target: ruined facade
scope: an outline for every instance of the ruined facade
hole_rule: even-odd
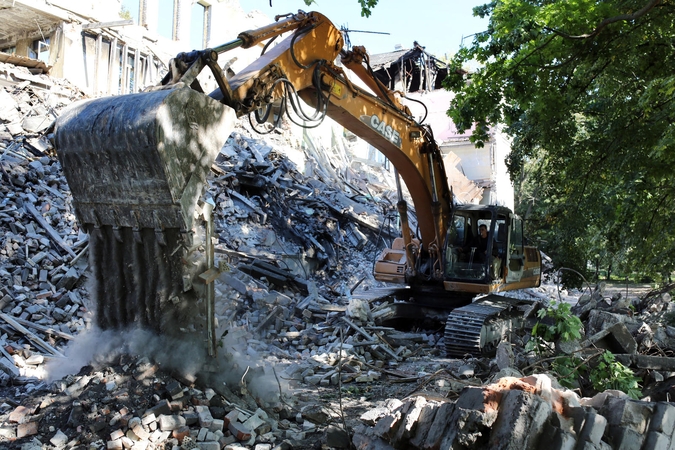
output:
[[[504,161],[510,150],[510,142],[499,126],[492,130],[490,140],[480,149],[469,141],[469,133],[460,134],[446,112],[454,94],[442,88],[442,82],[448,75],[448,65],[425,51],[423,46],[415,42],[412,49],[397,49],[392,52],[370,56],[370,64],[376,77],[390,89],[400,92],[413,101],[405,102],[416,118],[430,125],[443,154],[449,183],[453,188],[456,199],[459,203],[478,203],[488,205],[500,205],[514,209],[514,192]],[[423,102],[425,107],[421,106],[419,102]]]
[[[167,0],[143,0],[124,2],[120,0],[86,0],[77,2],[33,0],[0,0],[0,57],[0,61],[28,67],[33,74],[46,73],[53,77],[67,79],[89,96],[117,95],[137,92],[150,85],[156,84],[166,71],[169,59],[179,52],[211,45],[212,18],[219,17],[234,21],[241,20],[243,12],[236,1],[205,1],[192,2]],[[19,81],[14,73],[5,70],[0,76],[0,83],[9,84]],[[225,31],[217,31],[214,36],[216,40],[230,38]],[[200,30],[193,30],[195,23],[200,24]]]

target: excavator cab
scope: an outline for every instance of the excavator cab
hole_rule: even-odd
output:
[[[491,206],[464,205],[457,206],[448,230],[444,255],[444,284],[446,290],[480,293],[488,293],[537,286],[540,282],[540,257],[536,248],[525,246],[522,229],[522,220],[505,207]]]

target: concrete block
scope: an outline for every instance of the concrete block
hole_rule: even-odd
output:
[[[141,425],[141,418],[137,417],[132,417],[128,422],[128,428],[132,428],[132,429],[138,425]]]
[[[650,421],[649,430],[658,432],[672,437],[675,427],[675,406],[664,402],[660,402],[656,404]]]
[[[168,383],[167,382],[166,388],[167,392],[173,401],[184,396],[182,385],[178,382],[174,380],[173,380]]]
[[[159,430],[160,429],[156,429],[154,430],[153,430],[149,437],[149,439],[151,442],[155,442],[159,440],[162,435],[163,432]],[[166,432],[163,433],[169,433],[168,431]]]
[[[144,429],[142,425],[138,424],[132,428],[132,430],[136,436],[138,436],[140,440],[144,440],[144,441],[148,439],[150,435],[150,433]]]
[[[456,402],[457,407],[469,410],[485,411],[485,400],[487,393],[487,388],[470,386],[463,389],[459,397]]]
[[[443,403],[439,406],[428,432],[425,440],[421,447],[422,449],[427,450],[438,448],[449,424],[450,419],[454,414],[454,412],[457,404],[448,402],[449,403]]]
[[[121,430],[116,430],[110,433],[110,440],[114,440],[112,441],[119,439],[124,436],[124,432]]]
[[[619,354],[615,356],[617,361],[627,366],[635,368],[646,369],[660,371],[675,371],[675,358],[662,356],[655,356],[635,354],[631,355],[626,355]]]
[[[625,354],[635,354],[637,351],[637,343],[626,327],[625,323],[619,322],[597,333],[589,338],[587,341],[601,348],[606,348],[614,353]]]
[[[668,449],[671,443],[670,437],[664,434],[654,431],[650,431],[647,436],[643,445],[642,450],[655,450]]]
[[[490,443],[494,449],[504,449],[533,450],[537,448],[537,444],[545,423],[551,414],[552,409],[550,404],[537,395],[522,391],[512,390],[503,393],[499,406],[499,414],[492,428]]]
[[[413,402],[409,407],[407,412],[403,418],[396,434],[393,439],[393,442],[400,443],[406,442],[414,435],[419,417],[423,408],[427,402],[425,398],[421,396],[411,399]]]
[[[212,424],[214,420],[208,407],[209,406],[199,405],[195,407],[195,409],[199,417],[199,426],[205,428],[209,428]]]
[[[594,412],[589,412],[586,416],[582,430],[578,435],[578,440],[581,441],[590,442],[597,445],[601,440],[607,425],[607,419],[604,417]]]
[[[221,446],[221,448],[226,448],[230,445],[235,443],[236,439],[234,436],[230,435],[226,436],[224,436],[220,437],[218,442]]]
[[[160,415],[158,418],[159,429],[163,431],[172,431],[182,427],[186,425],[186,419],[179,415]]]
[[[331,425],[329,425],[326,430],[326,445],[332,448],[350,448],[350,443],[351,445],[349,434],[341,428]]]
[[[223,418],[223,425],[224,427],[228,427],[231,422],[236,422],[239,412],[239,411],[235,409],[231,411]]]
[[[389,412],[394,410],[398,408],[402,405],[401,401],[397,399],[388,399],[383,406],[376,407],[369,410],[364,413],[360,416],[360,420],[368,425],[375,425],[379,419],[386,416]]]
[[[197,437],[197,441],[200,442],[205,440],[208,432],[209,432],[208,428],[202,427],[199,431]]]
[[[645,439],[645,436],[631,428],[622,426],[614,426],[610,427],[608,439],[613,449],[618,450],[631,450],[640,449]]]
[[[209,428],[210,431],[214,432],[218,431],[222,431],[224,426],[224,422],[223,419],[213,419],[213,421],[210,427]]]
[[[515,358],[512,346],[508,341],[502,341],[497,345],[496,355],[496,359],[497,367],[501,370],[508,368],[513,368],[515,364]]]
[[[187,411],[182,413],[182,415],[185,419],[186,421],[186,425],[191,426],[197,424],[199,421],[199,415],[195,412],[191,411]]]
[[[56,434],[50,439],[50,443],[56,447],[58,448],[63,446],[67,443],[69,439],[67,435],[60,430],[57,430]]]
[[[220,450],[221,448],[220,443],[216,441],[206,441],[204,442],[198,442],[197,444],[199,449],[202,450]]]
[[[549,450],[574,450],[576,446],[577,441],[574,435],[550,424],[551,423],[546,423],[539,443],[539,448]]]
[[[434,420],[436,413],[440,406],[440,404],[436,402],[429,402],[424,405],[421,412],[420,412],[416,427],[415,434],[410,441],[411,447],[420,448],[425,441],[427,437]]]
[[[604,416],[610,426],[629,427],[642,435],[646,430],[647,425],[652,413],[654,407],[654,403],[641,402],[623,398],[608,398],[603,408],[601,409],[600,414]]]
[[[123,450],[123,444],[121,438],[117,440],[107,441],[106,445],[106,449],[109,450]]]
[[[248,290],[247,285],[242,281],[236,277],[227,273],[221,274],[220,279],[242,295],[248,295]]]

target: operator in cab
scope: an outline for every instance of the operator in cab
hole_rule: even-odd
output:
[[[475,261],[481,263],[485,262],[487,257],[487,251],[489,240],[487,226],[483,224],[481,224],[478,229],[479,229],[479,233],[474,242],[472,246],[476,248]]]

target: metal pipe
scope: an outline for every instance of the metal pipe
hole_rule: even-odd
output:
[[[206,286],[207,327],[207,348],[209,356],[216,357],[217,353],[215,321],[215,282],[209,282]],[[214,205],[209,202],[205,202],[203,209],[203,214],[206,228],[205,232],[206,246],[205,244],[206,262],[207,270],[214,269],[215,258],[213,240],[214,226],[214,222],[212,213]]]
[[[219,54],[222,53],[229,51],[242,46],[245,42],[241,39],[235,39],[235,40],[225,43],[213,48],[212,50],[213,50]]]
[[[412,251],[412,233],[410,229],[408,215],[408,209],[406,201],[403,198],[402,189],[398,171],[394,169],[398,196],[397,208],[401,222],[401,230],[407,261],[407,265],[411,276],[416,276],[416,262],[414,253]]]

